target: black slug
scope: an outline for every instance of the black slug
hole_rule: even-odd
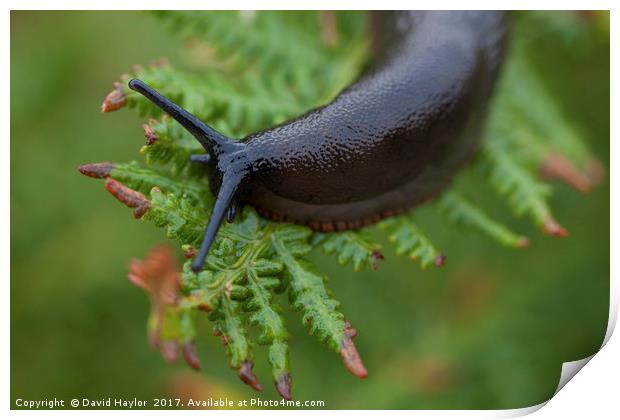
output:
[[[373,15],[374,64],[369,70],[328,104],[273,128],[252,134],[238,141],[225,137],[139,80],[129,81],[130,88],[141,93],[185,127],[206,148],[207,154],[193,156],[191,160],[210,165],[210,188],[217,196],[199,253],[191,266],[194,271],[200,271],[223,218],[232,221],[238,204],[252,204],[262,216],[273,220],[304,224],[317,231],[338,231],[357,228],[402,212],[427,200],[437,194],[477,149],[486,107],[503,58],[505,26],[503,13],[491,11],[435,12],[408,12],[381,12]]]

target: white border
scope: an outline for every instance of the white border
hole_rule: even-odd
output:
[[[293,6],[290,1],[274,0],[256,2],[236,0],[229,0],[224,3],[214,2],[178,0],[174,2],[158,0],[110,0],[103,2],[88,2],[57,1],[52,5],[44,1],[8,1],[2,2],[8,7],[3,17],[3,39],[1,50],[4,64],[10,61],[10,10],[62,9],[121,10],[166,9],[173,7],[180,9],[428,9],[461,9],[465,6],[472,9],[602,9],[611,10],[611,74],[618,74],[617,15],[612,1],[531,1],[470,1],[466,3],[453,1],[388,1],[348,0],[339,2],[320,0],[297,2]],[[556,393],[561,390],[551,401],[537,406],[514,410],[484,411],[480,410],[430,411],[389,411],[388,415],[402,418],[413,416],[420,418],[499,418],[514,417],[536,412],[536,418],[581,418],[586,415],[596,418],[609,418],[618,412],[617,386],[618,382],[620,345],[617,338],[612,336],[618,313],[618,270],[616,261],[611,257],[610,317],[604,349],[586,361],[592,360],[579,376],[579,380],[571,381],[562,389],[566,383],[561,380]],[[3,324],[4,338],[0,351],[3,379],[0,386],[5,399],[5,409],[10,407],[9,343],[10,319],[10,235],[5,234],[1,243],[2,268],[4,273],[3,304]],[[4,137],[2,144],[0,175],[3,191],[9,191],[10,161],[10,94],[5,94],[1,103],[1,114]],[[613,216],[620,214],[616,189],[618,147],[616,142],[611,142],[610,184],[612,188],[611,195],[611,225],[610,234],[611,256],[619,255],[617,243],[620,236],[619,224]],[[183,416],[201,418],[209,417],[235,419],[257,414],[261,411],[222,411],[200,412],[184,411]],[[173,413],[166,411],[117,411],[112,415],[130,418],[169,419]],[[46,411],[44,415],[52,419],[82,418],[85,413],[77,410]],[[565,364],[562,374],[563,379],[570,378],[586,364],[582,361]],[[5,232],[10,232],[10,214],[9,199],[2,202],[2,222]],[[336,411],[320,413],[340,417],[374,415],[369,411]],[[618,87],[612,77],[611,84],[611,116],[616,115]],[[35,411],[11,411],[10,416],[30,418],[44,413]],[[291,411],[269,411],[268,415],[273,418],[287,418],[291,416]],[[87,416],[94,418],[108,418],[112,413],[105,411],[89,411]],[[296,410],[294,416],[302,418],[312,418],[318,413]],[[616,123],[612,117],[611,138],[618,138]],[[10,81],[9,66],[3,66],[3,79]]]

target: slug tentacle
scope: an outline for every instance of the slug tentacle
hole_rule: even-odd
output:
[[[235,201],[235,196],[246,173],[227,172],[225,173],[206,229],[200,249],[198,254],[192,263],[191,267],[194,272],[201,271],[211,246],[225,216],[230,221],[234,215],[236,206]]]
[[[191,267],[193,271],[197,272],[201,270],[224,217],[229,222],[233,222],[236,212],[239,192],[241,184],[249,176],[249,165],[245,157],[245,144],[238,142],[219,133],[190,113],[138,79],[133,79],[128,83],[131,89],[140,93],[172,117],[191,133],[198,140],[208,153],[192,155],[189,160],[198,163],[207,164],[211,167],[210,182],[212,191],[216,194],[216,200],[202,242],[200,250]]]
[[[207,164],[209,163],[211,158],[209,154],[196,154],[190,156],[190,161],[196,163],[202,163]]]
[[[237,212],[237,206],[238,206],[236,202],[232,202],[228,209],[228,211],[226,217],[226,219],[228,223],[232,223],[233,222]]]
[[[234,148],[236,143],[231,139],[223,135],[212,128],[184,109],[168,99],[142,81],[137,79],[131,79],[128,84],[129,88],[140,93],[172,117],[191,133],[210,154],[217,153],[218,149],[228,151]]]

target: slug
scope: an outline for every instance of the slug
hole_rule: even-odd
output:
[[[143,95],[176,120],[198,140],[208,153],[191,157],[192,161],[210,165],[209,185],[216,198],[199,253],[192,264],[193,271],[200,271],[223,219],[233,220],[238,206],[247,203],[255,207],[261,216],[269,219],[307,225],[313,230],[327,232],[355,229],[403,212],[430,199],[441,191],[459,169],[477,150],[486,108],[502,63],[506,25],[502,11],[436,11],[418,12],[376,12],[372,17],[374,61],[370,69],[328,104],[275,127],[252,134],[238,141],[224,136],[141,81],[133,78],[128,86]]]

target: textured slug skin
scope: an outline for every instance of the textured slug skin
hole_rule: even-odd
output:
[[[375,63],[370,70],[327,105],[274,128],[251,135],[240,141],[246,145],[241,158],[251,170],[243,185],[244,197],[265,217],[308,225],[315,230],[329,231],[356,228],[400,212],[425,201],[439,192],[477,149],[486,108],[502,62],[505,26],[503,13],[490,11],[436,12],[378,12],[373,17]]]

